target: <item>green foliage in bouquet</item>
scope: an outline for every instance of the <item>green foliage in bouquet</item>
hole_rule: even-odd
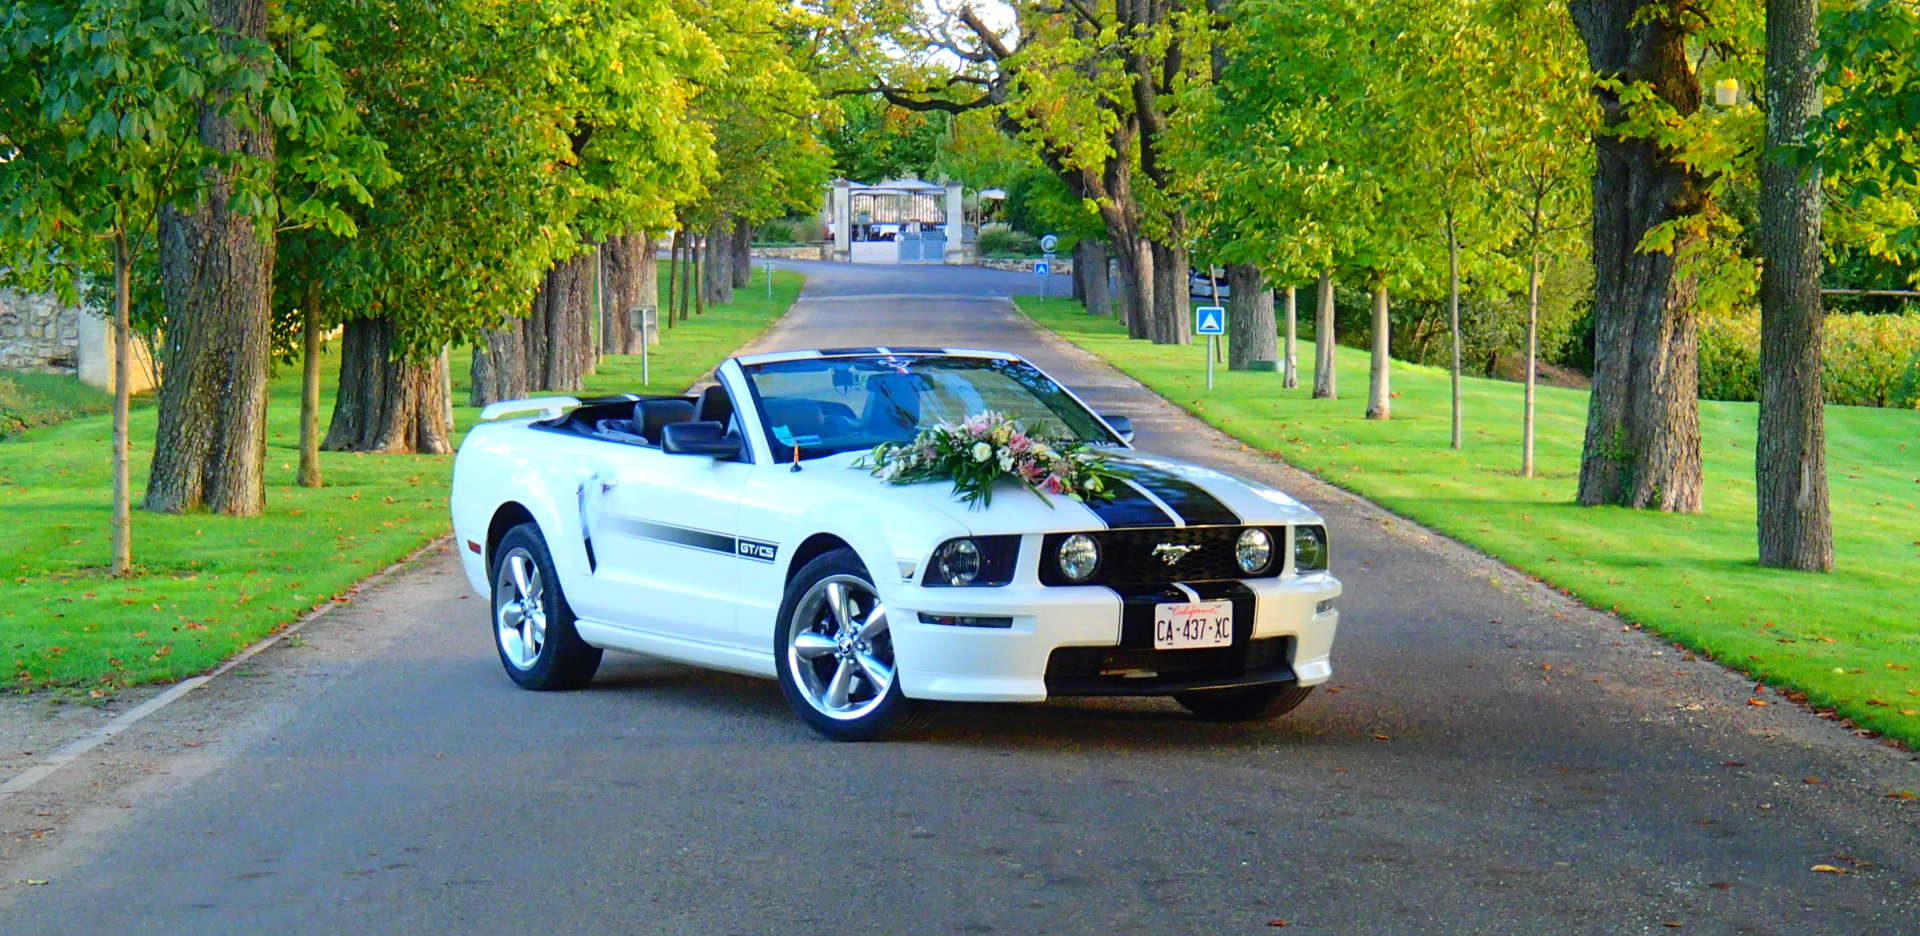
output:
[[[1059,495],[1082,501],[1092,498],[1111,499],[1116,475],[1108,469],[1106,461],[1083,443],[1066,444],[1030,436],[1013,419],[994,411],[983,411],[955,425],[942,423],[921,430],[910,443],[881,443],[855,464],[890,483],[903,485],[944,480],[952,482],[955,495],[971,507],[990,505],[994,485],[1007,478],[1030,490],[1051,507],[1051,501],[1044,495]]]

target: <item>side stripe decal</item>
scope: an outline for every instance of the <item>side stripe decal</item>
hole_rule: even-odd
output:
[[[615,533],[711,552],[736,556],[742,559],[773,564],[778,554],[778,544],[692,528],[627,517],[611,518],[609,524]]]

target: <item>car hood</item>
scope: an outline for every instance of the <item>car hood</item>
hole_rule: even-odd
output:
[[[864,453],[844,453],[807,462],[804,470],[816,476],[810,480],[839,487],[884,504],[911,505],[944,513],[976,535],[1064,532],[1143,526],[1272,525],[1321,522],[1317,514],[1290,496],[1272,487],[1178,460],[1131,451],[1105,452],[1110,467],[1129,481],[1114,499],[1082,503],[1066,496],[1037,494],[1007,480],[996,486],[991,504],[969,506],[954,495],[952,484],[945,481],[897,485],[880,480],[856,464]]]

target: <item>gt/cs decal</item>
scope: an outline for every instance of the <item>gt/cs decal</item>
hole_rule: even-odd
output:
[[[769,543],[741,538],[737,540],[736,551],[741,558],[770,563],[774,562],[777,554],[777,544]]]

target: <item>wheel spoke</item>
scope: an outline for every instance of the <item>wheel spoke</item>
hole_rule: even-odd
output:
[[[876,602],[865,621],[860,624],[858,634],[863,639],[871,640],[881,634],[886,633],[888,628],[885,606]]]
[[[848,605],[849,596],[845,587],[840,582],[829,582],[826,587],[826,601],[839,633],[848,633],[853,626]]]
[[[854,658],[876,696],[884,695],[890,686],[893,678],[893,672],[888,666],[869,653],[857,653]]]
[[[527,556],[520,554],[515,554],[509,558],[509,567],[514,586],[520,598],[524,600],[533,595],[532,586],[529,580],[528,569],[529,562]]]
[[[506,627],[517,628],[525,615],[524,605],[517,601],[513,601],[502,605],[500,612],[501,626]]]
[[[821,634],[809,631],[797,635],[793,641],[793,649],[802,659],[814,659],[834,652],[837,648],[837,644],[833,639]]]
[[[855,667],[851,661],[842,658],[829,684],[824,691],[824,702],[829,709],[845,709],[849,702],[851,678]]]
[[[532,646],[537,647],[544,643],[546,628],[546,619],[543,611],[538,610],[527,616],[530,623],[530,632],[532,639]]]

